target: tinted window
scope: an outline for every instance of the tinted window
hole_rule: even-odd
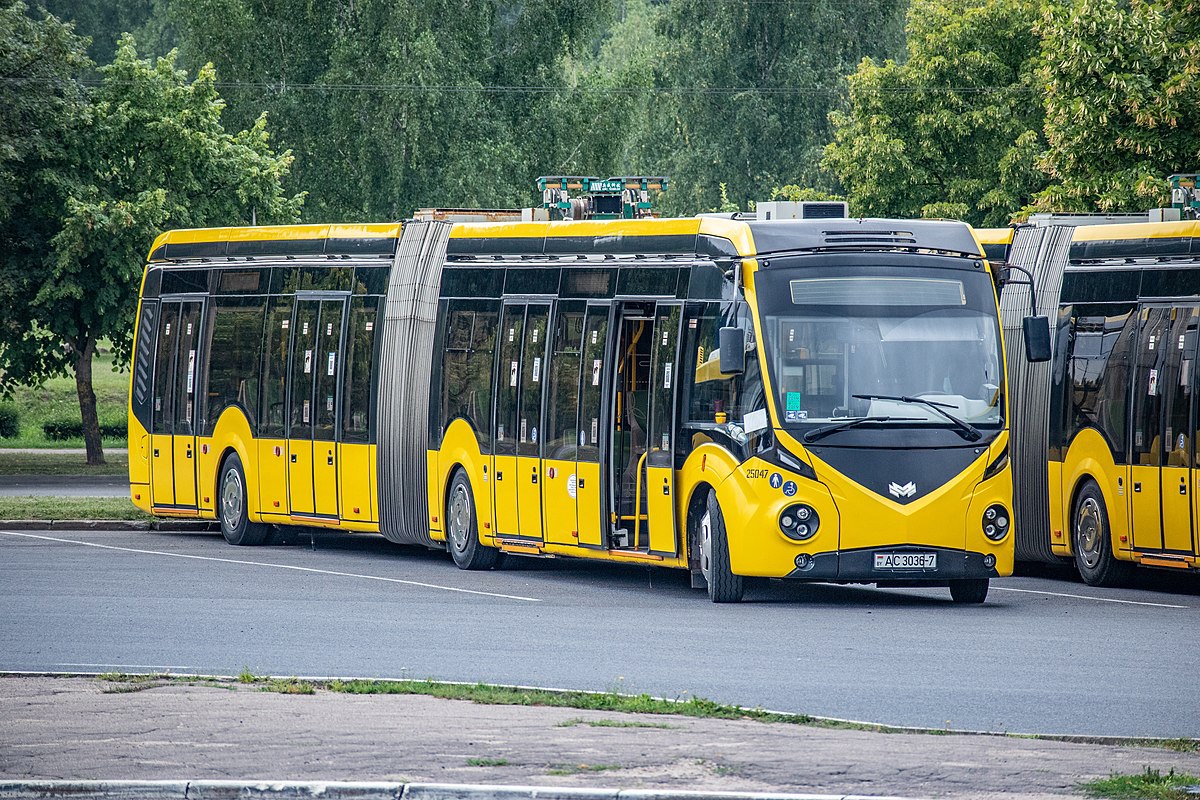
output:
[[[550,371],[549,396],[547,400],[546,441],[544,457],[553,459],[574,460],[580,443],[578,420],[580,363],[580,350],[584,324],[584,303],[567,301],[559,303],[556,312],[553,350]]]
[[[499,303],[465,300],[448,302],[447,326],[442,364],[442,425],[448,425],[456,416],[465,419],[474,427],[480,439],[481,448],[491,449],[491,382],[496,330],[499,314]]]
[[[371,396],[373,365],[375,361],[375,347],[379,300],[375,298],[356,297],[351,300],[344,361],[345,367],[343,430],[343,440],[349,442],[369,442],[372,424],[371,415],[372,403]]]
[[[1130,349],[1135,325],[1129,323],[1132,309],[1127,306],[1114,309],[1106,306],[1076,306],[1072,320],[1068,372],[1071,384],[1071,429],[1067,432],[1066,443],[1084,427],[1094,427],[1104,434],[1120,463],[1124,458]]]
[[[207,389],[204,435],[210,435],[223,410],[230,406],[237,406],[246,414],[252,431],[256,430],[259,399],[261,351],[265,310],[265,298],[222,298],[215,301],[209,309],[208,342],[209,375]]]

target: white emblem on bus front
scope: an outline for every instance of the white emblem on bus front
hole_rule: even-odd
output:
[[[913,497],[916,493],[916,488],[915,483],[911,481],[904,485],[893,482],[889,483],[888,490],[890,494],[898,498],[905,497]]]

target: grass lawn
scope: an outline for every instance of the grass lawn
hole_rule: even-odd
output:
[[[119,447],[105,447],[105,464],[93,467],[86,464],[86,456],[82,453],[31,452],[5,452],[0,448],[0,476],[27,475],[58,475],[73,476],[126,475],[128,470],[128,457],[122,442]]]
[[[137,509],[128,499],[118,498],[26,496],[0,497],[0,519],[21,520],[151,520],[150,516]]]
[[[74,375],[51,379],[38,388],[17,387],[11,399],[0,402],[15,405],[21,414],[20,436],[14,438],[0,439],[0,448],[82,448],[84,444],[82,438],[59,441],[46,440],[42,428],[42,422],[63,419],[77,421],[81,419]],[[112,371],[112,353],[102,348],[93,363],[93,388],[96,394],[98,416],[102,422],[125,423],[129,375]],[[106,452],[125,449],[125,438],[104,439],[103,444]]]

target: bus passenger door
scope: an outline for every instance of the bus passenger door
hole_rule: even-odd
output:
[[[603,547],[604,524],[602,501],[601,445],[603,394],[606,373],[611,372],[611,365],[606,362],[609,306],[588,306],[584,323],[579,398],[579,446],[576,468],[577,516],[578,544],[590,547]]]
[[[313,396],[319,357],[317,348],[321,300],[297,298],[291,326],[292,330],[291,363],[289,374],[288,479],[291,514],[312,516],[315,512],[313,476],[313,441],[314,419]]]
[[[545,428],[543,448],[543,490],[545,541],[549,543],[575,545],[579,540],[578,517],[578,457],[581,446],[579,415],[581,350],[586,306],[584,301],[566,300],[556,303],[550,360],[547,375]]]
[[[647,501],[642,475],[648,455],[651,375],[655,319],[653,302],[622,303],[616,318],[618,323],[611,401],[609,475],[611,519],[611,548],[647,550],[648,537],[646,509]]]
[[[676,421],[677,374],[679,338],[682,310],[682,305],[659,303],[656,308],[652,353],[651,378],[649,392],[651,402],[648,432],[648,453],[646,457],[644,491],[648,526],[648,548],[651,553],[668,556],[677,555],[679,548],[676,534],[674,464]]]
[[[519,535],[517,452],[520,416],[519,400],[523,335],[526,307],[522,304],[510,304],[504,306],[499,333],[499,357],[494,394],[496,405],[494,456],[492,465],[494,498],[495,530],[496,535]]]
[[[516,471],[519,533],[522,538],[543,540],[541,443],[543,430],[542,406],[545,381],[549,308],[549,304],[530,304],[527,309],[520,365]]]
[[[1170,309],[1170,332],[1164,344],[1165,371],[1161,377],[1163,401],[1163,464],[1161,472],[1163,550],[1184,555],[1193,553],[1193,496],[1195,485],[1192,481],[1193,466],[1192,457],[1194,432],[1191,427],[1197,348],[1197,326],[1200,319],[1200,308],[1187,306]]]
[[[1133,547],[1139,550],[1162,550],[1162,506],[1161,479],[1164,430],[1164,415],[1163,398],[1166,387],[1166,369],[1172,349],[1169,339],[1171,330],[1171,309],[1159,307],[1142,307],[1139,312],[1138,345],[1133,388],[1133,435],[1130,470]]]
[[[200,374],[198,359],[200,336],[200,321],[203,316],[203,301],[185,301],[180,304],[180,314],[177,338],[178,350],[176,359],[175,420],[172,444],[174,467],[174,483],[175,505],[189,508],[197,506],[196,414],[199,408],[196,400]]]
[[[172,439],[175,417],[174,412],[175,374],[178,351],[180,303],[176,301],[162,301],[154,366],[150,445],[151,463],[151,501],[153,506],[173,506],[175,502],[174,479],[174,456]]]
[[[313,467],[314,512],[318,516],[337,517],[339,509],[337,438],[337,423],[341,401],[339,396],[340,376],[342,365],[342,327],[345,305],[345,299],[325,299],[320,301],[320,310],[316,334],[313,400],[314,418],[312,451]]]

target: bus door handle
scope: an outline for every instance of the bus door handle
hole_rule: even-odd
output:
[[[291,453],[290,458],[291,463],[297,463],[297,454],[292,454]]]
[[[327,465],[332,466],[334,463],[334,457],[331,450],[327,455]]]
[[[538,471],[537,467],[533,467],[531,477],[531,484],[538,484]]]
[[[191,459],[192,457],[192,450],[190,446],[186,448],[186,458]]]
[[[1142,488],[1142,484],[1139,482],[1134,482],[1134,491],[1137,492],[1141,492]]]
[[[503,473],[499,471],[495,471],[495,478],[497,482],[502,481],[503,477]]]
[[[159,450],[160,449],[157,448],[153,449],[153,457],[158,458],[159,456]]]
[[[581,489],[585,487],[585,481],[586,480],[581,477],[577,479],[577,484],[579,489],[580,488]]]
[[[1179,492],[1182,496],[1187,494],[1187,486],[1185,478],[1181,477],[1180,479]]]

